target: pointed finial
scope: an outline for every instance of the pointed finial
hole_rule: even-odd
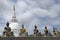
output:
[[[15,12],[15,4],[13,8],[14,12],[14,17],[16,15]]]

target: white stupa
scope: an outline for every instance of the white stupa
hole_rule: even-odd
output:
[[[19,35],[20,30],[19,25],[16,18],[15,9],[15,5],[13,11],[14,9],[14,16],[12,18],[11,22],[9,26],[11,29],[11,31],[13,31],[15,37],[18,37]]]

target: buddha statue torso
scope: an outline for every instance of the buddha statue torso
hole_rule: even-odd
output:
[[[26,31],[25,27],[24,29],[23,27],[21,30],[21,33],[25,33]]]
[[[46,29],[44,31],[46,35],[48,32],[48,30]]]

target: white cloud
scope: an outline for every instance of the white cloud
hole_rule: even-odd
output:
[[[50,9],[50,12],[57,14],[59,14],[60,12],[60,6],[59,8],[60,5],[58,4],[53,5]]]
[[[55,0],[33,0],[39,4],[41,8],[45,8],[46,9],[50,7],[55,4]]]

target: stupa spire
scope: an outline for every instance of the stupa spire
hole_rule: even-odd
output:
[[[12,18],[12,22],[17,22],[15,10],[17,10],[15,8],[15,4],[13,7],[14,14]]]
[[[14,16],[16,16],[15,11],[15,5],[13,8],[14,12]]]

